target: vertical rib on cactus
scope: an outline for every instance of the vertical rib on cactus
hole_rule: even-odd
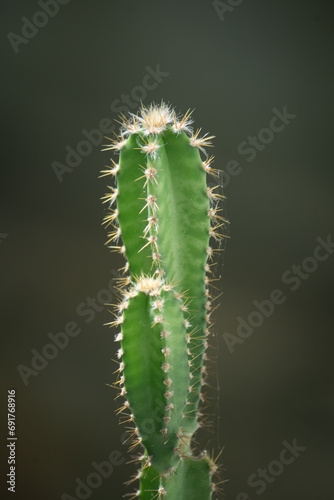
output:
[[[220,196],[207,186],[206,174],[213,172],[211,165],[212,158],[203,161],[200,154],[209,145],[211,137],[199,137],[199,131],[192,133],[190,112],[180,119],[165,103],[158,106],[142,107],[140,115],[123,118],[121,134],[107,149],[114,149],[120,152],[119,162],[108,172],[117,177],[117,187],[103,198],[111,207],[117,200],[117,207],[106,216],[105,223],[113,227],[108,243],[116,242],[111,247],[126,257],[128,276],[122,278],[122,302],[117,306],[118,314],[112,325],[121,325],[121,332],[116,336],[121,343],[118,387],[127,399],[123,409],[130,412],[130,420],[134,422],[134,445],[141,444],[144,448],[139,488],[132,498],[210,499],[212,468],[206,454],[201,458],[192,457],[190,441],[198,426],[198,409],[205,370],[204,363],[211,309],[208,272],[213,251],[209,245],[210,237],[221,239],[219,228],[221,219],[214,206]]]

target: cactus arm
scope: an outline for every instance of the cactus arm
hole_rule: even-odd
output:
[[[137,430],[138,438],[144,445],[151,458],[152,465],[162,472],[166,472],[176,460],[175,450],[178,440],[178,435],[189,387],[186,334],[182,310],[169,285],[163,288],[161,279],[141,277],[130,291],[125,293],[120,321],[122,334],[121,351],[123,361],[124,395],[126,394]]]
[[[161,336],[162,324],[154,324],[154,319],[152,315],[152,307],[153,297],[143,292],[136,292],[136,296],[129,299],[127,308],[123,314],[122,334],[123,338],[122,345],[124,369],[124,387],[136,427],[135,432],[138,443],[142,442],[147,450],[148,454],[152,456],[154,465],[161,471],[167,471],[172,458],[175,443],[170,442],[162,446],[163,437],[161,431],[165,424],[164,420],[166,403],[166,387],[165,383],[166,377],[162,368],[164,361]]]

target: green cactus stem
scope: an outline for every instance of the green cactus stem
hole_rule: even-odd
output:
[[[140,457],[141,468],[134,479],[140,479],[140,486],[131,498],[150,499],[155,498],[205,500],[210,498],[215,487],[211,479],[217,468],[205,453],[200,457],[192,456],[191,439],[201,424],[199,406],[203,398],[202,388],[207,376],[206,353],[212,320],[211,267],[215,251],[210,241],[220,241],[223,237],[221,229],[225,222],[218,207],[222,196],[216,192],[216,187],[207,187],[207,174],[218,174],[211,166],[213,158],[206,156],[205,147],[210,146],[212,137],[199,137],[200,131],[192,132],[190,112],[180,117],[168,106],[163,103],[142,108],[140,114],[122,118],[121,134],[106,148],[118,151],[120,160],[102,174],[116,176],[116,186],[111,186],[102,201],[108,204],[108,213],[103,221],[110,228],[107,244],[112,250],[121,253],[126,261],[120,281],[121,299],[117,306],[116,319],[109,324],[121,328],[115,339],[120,342],[117,388],[126,400],[121,410],[133,424],[132,447],[143,446],[144,452]]]

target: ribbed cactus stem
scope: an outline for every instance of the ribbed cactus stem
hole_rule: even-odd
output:
[[[211,267],[214,251],[209,238],[219,241],[222,237],[220,229],[224,221],[217,207],[221,198],[216,189],[207,186],[207,175],[217,173],[211,168],[212,158],[202,157],[212,137],[201,137],[192,131],[190,113],[180,117],[168,106],[163,103],[141,108],[140,115],[122,116],[122,126],[120,134],[107,149],[119,150],[119,161],[102,174],[116,176],[116,182],[104,198],[110,209],[104,221],[111,229],[108,235],[108,246],[125,256],[124,277],[120,279],[121,299],[117,307],[116,319],[110,325],[120,328],[115,340],[120,341],[118,379],[116,385],[126,400],[122,409],[134,425],[132,446],[141,445],[144,449],[139,474],[140,486],[132,498],[149,499],[154,498],[207,500],[211,498],[213,466],[207,456],[192,457],[191,438],[199,426],[199,405],[202,398],[202,386],[206,378],[206,350],[212,311],[210,285],[212,278]]]

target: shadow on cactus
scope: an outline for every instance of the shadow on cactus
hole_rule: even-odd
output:
[[[215,478],[218,467],[205,451],[198,455],[194,454],[190,442],[205,418],[199,410],[205,399],[203,388],[207,379],[207,350],[212,324],[214,275],[212,269],[215,255],[220,249],[224,226],[227,221],[222,217],[220,186],[208,188],[207,173],[218,178],[218,172],[212,168],[213,157],[208,157],[205,150],[213,137],[200,136],[200,130],[193,132],[191,115],[189,111],[182,117],[163,103],[141,108],[138,116],[131,114],[129,118],[122,116],[121,133],[106,149],[112,149],[119,153],[119,161],[101,175],[116,176],[116,183],[102,201],[109,206],[104,222],[109,230],[107,246],[127,259],[118,285],[121,295],[114,321],[108,324],[119,329],[114,339],[121,344],[118,351],[119,365],[115,386],[125,400],[120,409],[123,421],[133,424],[131,449],[140,449],[138,460],[140,467],[138,474],[128,482],[139,480],[139,486],[135,492],[128,495],[130,499],[207,500],[220,489]]]

